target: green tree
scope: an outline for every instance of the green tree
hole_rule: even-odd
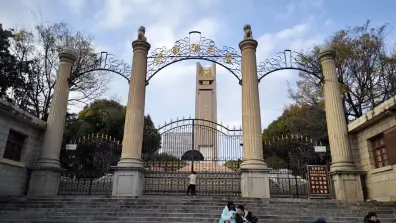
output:
[[[11,54],[9,49],[11,45],[10,41],[14,36],[13,30],[4,30],[0,22],[0,98],[8,98],[7,91],[10,88],[14,86],[18,86],[20,83],[17,72],[16,73],[17,67],[17,60],[15,56]]]
[[[328,142],[327,135],[326,116],[323,108],[323,104],[319,104],[315,106],[313,106],[306,104],[292,104],[284,109],[282,115],[272,122],[268,126],[263,132],[263,138],[265,141],[269,141],[275,138],[288,135],[303,135],[307,137],[311,138],[316,141],[320,141],[324,143]]]
[[[110,136],[122,142],[123,138],[126,107],[114,100],[100,99],[101,100],[96,100],[83,108],[83,110],[78,113],[78,116],[69,115],[64,136],[66,142],[70,141],[70,140],[93,134],[102,134]],[[154,125],[149,114],[144,119],[143,142],[142,154],[152,154],[158,151],[161,147],[161,137]]]
[[[324,106],[320,104],[315,106],[304,104],[294,104],[285,108],[281,116],[272,122],[263,132],[263,151],[267,164],[272,168],[278,169],[281,168],[294,168],[296,172],[299,167],[290,167],[290,152],[300,152],[298,151],[293,151],[297,148],[301,148],[304,152],[309,149],[317,143],[328,144],[328,140],[326,122],[325,111],[319,106]]]
[[[396,50],[389,51],[385,43],[385,38],[388,26],[384,25],[374,28],[370,26],[370,20],[363,25],[341,30],[337,32],[327,40],[324,44],[331,44],[335,49],[337,53],[336,62],[337,73],[342,92],[342,100],[344,105],[346,118],[349,120],[354,120],[396,94]],[[323,82],[319,81],[311,75],[303,72],[299,73],[300,80],[298,81],[295,89],[290,89],[290,95],[297,103],[306,104],[313,106],[317,106],[323,102]],[[319,46],[317,46],[311,52],[304,54],[305,60],[301,61],[304,65],[316,68],[321,68],[318,60]],[[315,69],[317,73],[323,77],[319,69]]]

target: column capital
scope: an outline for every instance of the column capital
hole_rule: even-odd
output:
[[[77,58],[75,54],[74,50],[73,50],[69,48],[65,48],[67,49],[63,49],[62,52],[60,52],[58,56],[59,56],[60,61],[66,61],[72,63],[74,63],[75,62]]]
[[[256,50],[257,46],[258,46],[258,42],[256,40],[252,39],[244,39],[246,40],[242,40],[239,44],[239,48],[241,49],[241,51],[248,49],[251,49]]]
[[[140,40],[136,40],[132,42],[132,45],[133,51],[140,50],[147,52],[148,52],[151,47],[151,45],[146,41]]]
[[[319,58],[320,62],[324,62],[322,61],[329,59],[335,60],[336,55],[336,51],[334,47],[330,45],[325,45],[321,47],[319,51]]]

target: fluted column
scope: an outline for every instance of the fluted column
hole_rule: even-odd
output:
[[[247,39],[240,42],[239,46],[241,50],[242,58],[242,118],[243,140],[243,146],[244,150],[243,153],[245,162],[242,165],[257,163],[261,165],[264,161],[263,158],[262,135],[261,120],[259,96],[258,85],[256,57],[256,49],[258,45],[257,41],[253,39]]]
[[[29,195],[55,195],[57,194],[61,170],[59,158],[65,125],[65,121],[70,88],[69,87],[69,80],[73,63],[76,59],[76,57],[71,50],[65,50],[59,54],[60,63],[55,85],[47,122],[40,159],[36,163],[32,173],[29,188]]]
[[[121,159],[117,166],[122,166],[141,165],[142,163],[141,159],[142,143],[143,139],[144,117],[146,81],[147,61],[147,55],[150,48],[150,44],[144,41],[137,41],[132,42],[133,52],[132,71],[131,75],[125,121]]]
[[[140,26],[138,37],[138,39],[132,43],[133,52],[133,56],[131,76],[124,129],[124,133],[121,158],[115,170],[113,185],[113,196],[139,196],[143,193],[144,183],[144,172],[145,172],[141,158],[143,136],[144,122],[145,94],[146,84],[147,60],[147,55],[150,48],[150,44],[146,40],[144,36],[144,31],[140,31],[145,28]]]
[[[336,71],[335,61],[336,51],[330,47],[323,47],[320,52],[319,58],[322,66],[322,70],[324,78],[324,97],[326,117],[329,141],[331,150],[332,162],[332,168],[343,169],[348,169],[355,168],[352,161],[349,143],[346,119],[341,96],[340,83]]]
[[[329,141],[332,160],[330,171],[336,199],[341,200],[362,200],[363,198],[360,176],[361,172],[357,170],[352,160],[349,142],[347,126],[341,95],[340,84],[336,70],[335,62],[336,52],[334,48],[330,46],[325,46],[320,49],[319,59],[322,66],[322,70],[324,78],[324,97],[326,117]]]
[[[258,45],[257,41],[253,39],[252,33],[249,25],[244,26],[245,34],[245,39],[240,42],[239,46],[241,50],[242,58],[242,119],[243,141],[243,154],[244,158],[240,168],[241,178],[241,191],[243,197],[248,197],[267,198],[270,196],[269,191],[269,180],[268,176],[269,170],[266,165],[263,158],[262,136],[260,108],[257,70],[256,53],[256,49]]]

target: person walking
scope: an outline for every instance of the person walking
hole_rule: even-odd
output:
[[[196,184],[197,176],[195,171],[193,171],[192,174],[190,174],[188,178],[189,178],[189,185],[187,189],[187,192],[186,193],[188,197],[190,193],[190,191],[192,196],[196,196]]]

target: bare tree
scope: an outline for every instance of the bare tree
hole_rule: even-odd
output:
[[[83,75],[77,75],[93,66],[100,60],[95,52],[95,48],[92,42],[92,37],[86,36],[80,32],[74,32],[68,24],[62,22],[48,25],[41,22],[36,26],[34,31],[30,31],[25,29],[17,29],[11,49],[13,53],[17,58],[19,62],[18,71],[19,75],[23,80],[23,84],[14,87],[11,93],[13,99],[16,105],[45,120],[49,110],[54,88],[57,71],[59,64],[58,54],[67,47],[72,49],[76,52],[77,59],[72,69],[70,82],[71,86],[70,88],[71,92],[69,104],[82,103],[86,103],[96,98],[104,93],[107,89],[108,80],[102,73],[98,71],[86,73]]]
[[[336,65],[338,77],[341,87],[344,106],[347,119],[352,120],[357,118],[373,108],[396,94],[396,83],[395,79],[396,71],[396,52],[389,53],[386,48],[384,39],[386,35],[387,24],[376,28],[370,28],[370,20],[363,25],[336,32],[326,43],[334,46],[337,52]],[[318,81],[316,77],[300,71],[300,79],[294,88],[290,88],[290,97],[299,103],[305,103],[311,105],[317,105],[323,101],[323,94],[322,90],[323,82]],[[319,47],[317,47],[312,51],[305,55],[307,62],[318,61]]]

